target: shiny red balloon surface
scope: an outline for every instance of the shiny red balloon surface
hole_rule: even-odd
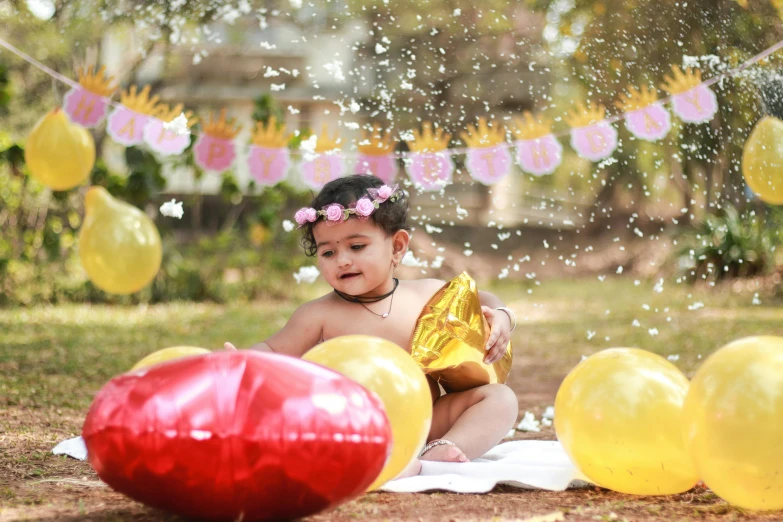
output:
[[[312,514],[360,495],[381,472],[391,447],[391,433],[381,400],[360,385],[328,369],[293,357],[246,351],[225,351],[175,361],[115,377],[100,390],[89,411],[83,429],[90,462],[102,480],[118,491],[145,504],[199,519],[252,521],[295,518]]]

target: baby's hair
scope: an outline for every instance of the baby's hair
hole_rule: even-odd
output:
[[[319,210],[333,203],[337,203],[346,208],[368,194],[368,189],[381,187],[385,183],[380,179],[371,175],[358,174],[344,177],[328,182],[314,198],[309,206]],[[400,230],[410,230],[407,224],[408,208],[408,202],[402,190],[398,190],[395,201],[387,200],[381,204],[368,218],[389,236]],[[314,222],[309,222],[302,226],[302,238],[301,243],[307,256],[313,257],[318,253],[312,228],[321,220]],[[356,219],[354,216],[348,219]]]

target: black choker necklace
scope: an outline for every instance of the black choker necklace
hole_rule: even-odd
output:
[[[394,288],[386,294],[380,296],[368,297],[362,297],[345,294],[335,289],[334,290],[337,295],[347,301],[360,304],[362,306],[368,311],[374,315],[383,319],[388,318],[393,306],[393,296],[399,284],[399,280],[397,278],[393,278],[394,282]],[[367,307],[365,303],[373,303],[378,302],[389,297],[391,295],[391,299],[388,311],[382,314],[377,313]]]
[[[389,292],[385,294],[378,296],[363,297],[359,296],[355,296],[343,293],[336,289],[333,289],[335,293],[342,298],[347,301],[357,303],[373,303],[381,301],[393,295],[395,292],[399,284],[399,280],[397,278],[393,278],[394,284],[394,288]]]

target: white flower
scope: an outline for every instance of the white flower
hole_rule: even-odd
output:
[[[536,420],[534,414],[530,412],[526,411],[522,419],[519,423],[517,427],[518,430],[528,432],[540,432],[540,422]]]
[[[303,282],[308,283],[312,283],[316,280],[320,273],[318,269],[314,266],[305,266],[300,268],[298,272],[293,275],[298,284]]]
[[[183,206],[183,202],[177,202],[174,198],[170,201],[165,203],[160,207],[160,211],[163,216],[172,217],[176,218],[181,219],[184,214]]]
[[[164,122],[163,126],[165,130],[171,132],[176,135],[181,136],[191,134],[187,125],[188,120],[184,113],[181,114],[169,122]]]
[[[283,230],[287,232],[291,232],[295,227],[294,223],[289,220],[285,219],[282,223]]]

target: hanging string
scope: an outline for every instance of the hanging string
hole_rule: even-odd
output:
[[[700,86],[709,87],[727,78],[735,76],[782,49],[783,49],[783,39],[775,44],[747,60],[735,68],[730,69],[702,82],[693,89]],[[74,88],[81,88],[80,84],[50,68],[17,48],[0,37],[0,45],[24,60],[58,80]],[[466,154],[471,148],[465,147],[444,149],[438,153],[453,156]],[[605,123],[612,124],[624,120],[628,113],[621,113],[604,119]],[[340,155],[347,158],[359,156],[360,152],[352,151],[339,151]],[[408,152],[393,152],[388,154],[397,158],[406,158],[412,154]],[[563,138],[570,135],[570,130],[551,133],[556,138]],[[293,157],[309,155],[307,152],[293,150],[289,152]],[[514,143],[505,142],[495,147],[509,149],[515,147]],[[671,95],[661,99],[657,103],[665,104],[670,102],[675,95]],[[119,103],[107,98],[102,98],[113,107],[121,107]],[[241,149],[246,152],[249,148],[250,144],[238,144]],[[191,132],[191,137],[196,138],[196,134]]]

